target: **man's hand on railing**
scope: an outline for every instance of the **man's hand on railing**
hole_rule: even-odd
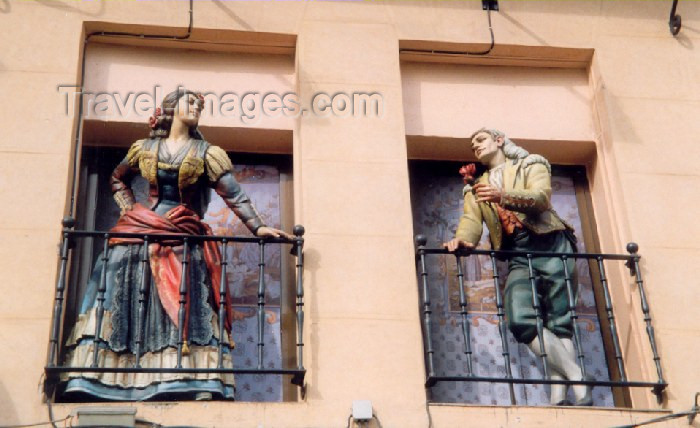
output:
[[[458,238],[454,238],[446,243],[443,243],[443,247],[448,249],[448,251],[453,252],[461,248],[465,248],[472,249],[476,246],[473,244]]]

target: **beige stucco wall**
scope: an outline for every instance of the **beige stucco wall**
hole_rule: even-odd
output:
[[[195,1],[195,28],[221,30],[223,40],[242,38],[254,46],[260,32],[296,35],[294,85],[300,96],[317,92],[379,92],[387,104],[382,118],[301,117],[290,125],[293,133],[295,221],[307,227],[307,323],[306,334],[307,398],[297,403],[191,403],[138,405],[139,416],[164,424],[315,427],[345,426],[352,399],[370,399],[384,427],[429,427],[426,401],[408,183],[406,136],[413,125],[406,122],[399,50],[399,40],[469,43],[487,43],[486,18],[477,1],[337,2],[232,2]],[[589,123],[580,131],[595,148],[588,156],[593,201],[603,251],[622,252],[627,241],[638,241],[664,370],[670,386],[662,409],[687,410],[700,386],[696,358],[700,353],[700,320],[695,309],[700,292],[697,282],[700,228],[694,217],[700,205],[697,136],[700,132],[699,34],[700,2],[679,2],[685,28],[674,40],[666,29],[670,2],[580,2],[500,1],[501,12],[492,14],[497,45],[594,49],[592,68],[586,71],[590,109]],[[0,271],[2,275],[0,309],[0,424],[32,423],[48,419],[39,386],[46,357],[61,218],[67,211],[75,120],[66,114],[57,86],[78,80],[83,27],[118,29],[124,24],[139,24],[147,31],[182,33],[187,21],[187,2],[9,1],[0,2],[2,21],[0,64],[4,135],[0,142]],[[433,426],[611,426],[654,417],[657,413],[586,409],[545,409],[430,405]],[[644,358],[628,362],[638,374],[653,375],[634,287],[625,281],[615,307],[628,318],[629,337]],[[445,104],[445,116],[430,110],[426,126],[441,130],[440,117],[449,117],[452,107]],[[641,408],[655,407],[652,395],[643,390],[634,398]],[[473,129],[451,126],[452,137],[467,137]],[[55,405],[55,417],[63,417],[76,406]],[[503,123],[517,125],[515,118],[503,118]],[[268,36],[259,36],[259,44],[270,43]],[[683,426],[684,418],[666,426]],[[198,37],[211,40],[213,32]],[[269,126],[286,129],[288,123]],[[522,135],[535,140],[543,135]]]
[[[484,126],[507,130],[509,138],[517,139],[590,141],[594,139],[591,109],[591,94],[586,69],[491,66],[405,62],[402,67],[403,96],[407,135],[435,136],[457,138],[469,137],[470,133]]]
[[[280,113],[275,116],[250,113],[250,119],[236,115],[236,111],[222,113],[222,104],[229,100],[234,101],[233,94],[243,98],[246,94],[264,94],[268,93],[283,94],[294,92],[295,86],[293,57],[284,55],[259,55],[224,52],[211,52],[192,50],[184,52],[176,49],[146,48],[96,43],[91,45],[87,51],[85,93],[125,94],[123,98],[113,101],[109,98],[103,111],[95,105],[96,97],[85,96],[85,119],[120,122],[146,123],[153,110],[153,104],[148,101],[135,106],[136,100],[128,98],[128,93],[137,98],[141,94],[143,100],[156,99],[156,103],[179,85],[188,88],[207,88],[207,103],[200,125],[205,127],[220,126],[254,127],[266,129],[293,129],[293,118]]]

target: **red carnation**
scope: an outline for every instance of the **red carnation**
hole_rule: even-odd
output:
[[[460,168],[459,173],[463,176],[463,180],[465,184],[473,185],[475,180],[476,169],[476,165],[473,163],[469,163],[471,164],[464,165]]]

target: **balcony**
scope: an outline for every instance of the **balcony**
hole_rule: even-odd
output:
[[[304,305],[303,262],[304,229],[301,225],[294,228],[295,239],[290,240],[282,239],[208,235],[152,234],[116,233],[97,231],[73,230],[74,220],[66,217],[63,223],[59,273],[56,286],[47,363],[45,367],[46,379],[45,386],[46,396],[52,399],[62,374],[81,373],[103,374],[108,373],[136,375],[150,373],[164,376],[170,374],[186,374],[195,379],[211,374],[228,375],[283,375],[291,377],[291,383],[298,386],[303,394],[306,370],[303,363]],[[256,246],[258,255],[257,272],[257,339],[254,361],[247,361],[246,367],[226,365],[224,355],[231,351],[226,340],[218,340],[218,357],[215,364],[204,367],[195,367],[187,361],[187,346],[186,333],[183,328],[187,314],[186,307],[189,275],[180,275],[177,340],[177,348],[173,351],[175,364],[165,367],[142,366],[142,362],[145,352],[144,339],[147,335],[146,310],[151,272],[149,268],[149,244],[166,243],[170,245],[182,245],[181,272],[190,272],[188,252],[196,245],[211,242],[217,243],[221,256],[221,279],[219,284],[218,310],[218,331],[224,331],[226,315],[226,297],[230,292],[227,277],[228,259],[227,254],[231,245]],[[111,250],[110,240],[115,238],[137,240],[141,248],[139,262],[141,266],[135,317],[137,327],[133,363],[128,366],[104,367],[100,365],[98,349],[109,340],[105,331],[106,267]],[[89,364],[82,366],[71,366],[64,363],[67,332],[63,335],[67,296],[76,291],[71,289],[71,257],[76,257],[75,249],[79,241],[92,240],[102,240],[102,250],[98,256],[103,261],[96,298],[95,322],[89,333],[92,341]],[[291,247],[291,253],[295,258],[295,277],[292,285],[296,296],[294,330],[287,333],[296,337],[296,356],[283,356],[286,361],[295,361],[296,365],[291,367],[274,367],[268,362],[264,362],[266,339],[266,249],[272,246]]]
[[[637,245],[632,243],[627,245],[628,254],[562,253],[482,250],[478,249],[463,249],[450,254],[446,249],[426,247],[427,239],[422,235],[416,235],[416,257],[421,299],[426,375],[425,387],[432,388],[441,383],[469,383],[506,384],[507,391],[502,391],[504,398],[488,404],[522,405],[523,388],[530,388],[545,385],[588,385],[594,387],[618,388],[618,393],[628,388],[650,388],[660,402],[663,391],[668,385],[664,379],[642,275],[639,266],[640,257]],[[537,290],[536,275],[532,261],[541,258],[559,259],[564,267],[569,312],[573,323],[573,336],[578,364],[583,374],[583,380],[575,381],[548,376],[545,343],[540,341],[540,368],[533,366],[534,370],[513,370],[516,360],[513,356],[514,342],[506,326],[506,319],[502,287],[506,274],[503,266],[499,267],[499,261],[507,261],[515,257],[526,258],[528,267],[530,284],[532,288],[532,307],[536,315],[538,338],[543,336],[544,322]],[[611,285],[606,272],[606,263],[623,262],[634,279],[640,298],[641,309],[657,378],[653,380],[628,379],[611,296]],[[597,283],[601,289],[604,302],[597,303],[604,307],[605,321],[600,323],[604,334],[608,339],[610,351],[608,361],[610,376],[592,376],[586,362],[576,293],[567,261],[572,259],[587,262],[593,271],[597,272]],[[482,353],[488,358],[500,354],[503,361],[490,360],[490,369],[482,370],[483,364],[476,364],[476,341],[470,320],[469,281],[465,280],[464,260],[479,257],[490,266],[491,273],[489,281],[495,308],[499,341],[495,341]],[[449,354],[454,358],[445,362],[445,352],[439,360],[435,354],[440,339],[435,338],[439,335],[444,336],[444,326],[434,320],[430,272],[437,262],[445,265],[447,258],[455,258],[455,279],[458,290],[458,312],[456,326],[460,331],[462,352]]]

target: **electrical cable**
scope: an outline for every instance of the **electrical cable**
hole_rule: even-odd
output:
[[[383,428],[383,427],[377,415],[373,412],[372,418],[376,420],[378,427],[379,428]]]
[[[698,415],[698,409],[689,411],[676,413],[652,419],[634,424],[617,426],[612,428],[634,428],[639,426],[652,424],[666,421],[685,416]]]
[[[51,401],[51,397],[48,397],[47,399],[47,403],[49,418],[51,424],[53,428],[58,428],[54,422],[53,423],[54,419],[53,412]],[[65,418],[68,419],[66,418],[71,417],[69,416]]]
[[[367,427],[369,426],[369,422],[371,419],[367,420],[359,420],[355,423],[359,426],[363,426]],[[372,419],[376,420],[378,428],[383,428],[383,427],[379,419],[376,414],[376,413],[373,412],[372,417]],[[348,416],[347,424],[347,428],[351,428],[351,420],[353,420],[353,418],[352,414]]]
[[[698,399],[700,396],[700,392],[695,394],[695,403],[693,407],[688,411],[680,412],[662,416],[660,417],[654,418],[641,422],[633,424],[613,427],[614,428],[634,428],[639,426],[648,425],[678,418],[685,416],[689,417],[688,418],[688,424],[692,424],[695,418],[700,412],[700,407],[698,404]]]
[[[417,49],[412,49],[408,48],[404,49],[400,49],[400,53],[427,53],[439,55],[473,56],[485,56],[490,54],[493,49],[495,45],[495,39],[494,32],[492,27],[491,14],[491,10],[490,7],[487,11],[488,27],[490,34],[491,41],[489,48],[483,51],[470,52],[468,51],[457,51],[439,50]]]
[[[432,417],[429,407],[429,403],[426,399],[426,404],[425,404],[427,416],[428,418],[428,428],[433,428],[433,424]]]
[[[146,419],[140,418],[136,418],[135,420],[136,424],[149,424],[151,428],[205,428],[203,427],[192,425],[176,425],[172,426],[168,425],[162,425],[158,423],[150,421]]]
[[[49,422],[46,422],[51,424],[53,428],[58,428],[54,422],[52,422],[56,419],[54,419],[53,410],[51,404],[51,397],[48,395],[53,395],[53,393],[47,394],[46,393],[49,392],[45,390],[46,397],[47,397],[46,402],[47,402],[48,410]],[[42,373],[39,380],[38,387],[40,390],[42,387],[42,385],[44,385],[46,380],[46,372]]]
[[[140,424],[143,425],[147,424],[150,425],[150,428],[162,428],[163,426],[157,423],[141,418],[136,418],[135,421],[136,424]]]
[[[55,428],[55,423],[58,422],[62,422],[67,420],[71,418],[71,416],[69,415],[62,419],[54,420],[52,419],[48,421],[41,422],[29,424],[13,425],[0,425],[0,428],[21,428],[38,426],[50,424],[54,426]]]

